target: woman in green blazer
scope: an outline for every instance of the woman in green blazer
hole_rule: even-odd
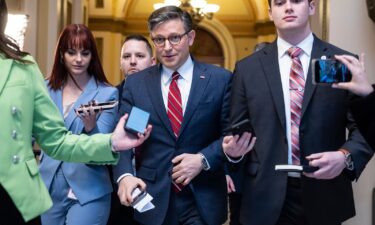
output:
[[[51,207],[52,203],[47,190],[39,174],[38,167],[31,146],[31,135],[35,137],[38,143],[47,154],[59,160],[97,164],[113,164],[117,162],[118,155],[116,151],[122,149],[130,149],[141,144],[149,135],[151,127],[146,128],[145,135],[139,134],[137,138],[127,135],[123,128],[127,116],[122,117],[113,134],[101,134],[90,136],[70,134],[66,129],[57,108],[51,99],[45,86],[44,79],[32,58],[18,48],[4,33],[7,17],[7,8],[4,0],[0,0],[0,125],[0,222],[9,221],[13,224],[24,224],[30,220],[29,224],[38,224],[37,220],[33,219]],[[144,187],[143,183],[139,183],[140,187]]]

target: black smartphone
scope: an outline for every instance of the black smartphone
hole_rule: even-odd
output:
[[[99,112],[101,110],[106,110],[114,108],[117,104],[118,106],[118,101],[108,101],[110,102],[94,103],[94,102],[90,104],[91,103],[83,105],[80,107],[74,110],[79,113],[83,113],[83,108],[92,106],[95,112]]]
[[[249,132],[252,133],[252,136],[255,136],[251,123],[249,119],[245,119],[241,121],[235,124],[234,124],[228,129],[225,132],[226,135],[240,135],[245,132]]]
[[[352,78],[352,75],[349,69],[342,63],[337,60],[333,59],[313,59],[312,61],[312,65],[313,83],[316,84],[329,84],[343,82],[350,82]]]
[[[139,133],[143,134],[145,129],[146,129],[149,119],[150,115],[149,113],[141,109],[134,106],[133,106],[130,113],[128,118],[124,127],[125,130],[136,135],[138,133]]]

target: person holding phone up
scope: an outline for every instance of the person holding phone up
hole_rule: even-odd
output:
[[[360,97],[356,98],[350,101],[350,107],[354,118],[357,124],[360,131],[373,150],[375,150],[375,95],[374,86],[369,82],[367,74],[365,68],[365,57],[363,52],[358,59],[352,56],[348,55],[339,55],[334,57],[348,67],[352,74],[352,80],[349,82],[336,83],[331,86],[334,88],[336,88],[348,90]]]
[[[118,92],[116,88],[111,86],[107,80],[100,62],[94,38],[91,32],[84,24],[70,24],[65,27],[61,33],[57,44],[52,72],[47,81],[47,85],[50,96],[58,108],[68,130],[75,134],[84,133],[90,135],[97,133],[110,133],[116,125],[117,107],[104,110],[94,110],[93,106],[96,102],[103,103],[118,100]],[[53,200],[53,206],[41,216],[42,224],[79,224],[106,225],[109,216],[111,201],[112,185],[107,166],[91,165],[82,163],[66,162],[52,158],[42,152],[40,163],[40,172]],[[88,103],[86,110],[75,110]]]
[[[268,0],[270,19],[274,22],[278,36],[275,41],[263,49],[243,59],[236,64],[233,76],[231,99],[231,123],[234,124],[246,119],[250,120],[257,138],[255,148],[245,155],[245,174],[243,180],[243,195],[240,216],[240,223],[245,224],[261,225],[268,224],[286,225],[295,224],[324,225],[337,225],[354,216],[355,212],[351,181],[359,176],[373,153],[358,130],[346,102],[350,96],[348,91],[333,89],[327,85],[313,85],[310,65],[312,59],[330,58],[338,54],[350,54],[350,53],[321,40],[312,33],[308,18],[315,13],[316,0]],[[292,173],[275,171],[275,165],[288,164],[298,166],[308,165],[318,167],[317,171],[310,173]],[[234,150],[241,148],[237,142],[224,143],[224,152],[232,158]],[[349,128],[349,138],[346,138],[346,128]]]

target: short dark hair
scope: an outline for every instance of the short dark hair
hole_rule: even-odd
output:
[[[189,13],[176,6],[166,6],[156,10],[149,16],[148,21],[148,28],[150,32],[158,25],[165,22],[170,20],[179,19],[183,22],[184,26],[186,32],[192,30],[193,28],[193,22],[191,17]]]
[[[268,0],[269,7],[271,8],[271,6],[272,0]],[[310,2],[313,0],[308,0]]]
[[[131,34],[133,35],[128,35],[125,40],[124,43],[124,44],[128,41],[132,40],[141,41],[145,43],[148,51],[150,54],[150,56],[153,56],[153,53],[152,48],[149,42],[144,36],[137,34]]]

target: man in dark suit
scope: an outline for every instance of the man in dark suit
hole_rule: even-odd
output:
[[[149,28],[156,52],[156,56],[161,64],[146,69],[127,78],[122,99],[121,113],[129,112],[133,105],[151,113],[150,122],[153,126],[153,132],[149,142],[143,144],[141,148],[141,162],[134,177],[129,154],[123,154],[115,170],[115,177],[119,183],[119,196],[122,203],[128,205],[132,202],[131,193],[140,180],[146,183],[148,192],[154,197],[152,202],[156,208],[143,213],[135,212],[135,219],[142,224],[156,225],[165,224],[200,224],[217,225],[225,222],[227,215],[226,184],[223,166],[224,156],[221,145],[222,141],[221,133],[229,123],[229,89],[231,76],[230,72],[216,66],[200,63],[192,59],[189,52],[189,48],[194,42],[195,32],[192,28],[192,19],[188,13],[175,6],[167,6],[154,11],[148,19]]]
[[[275,25],[278,36],[277,40],[258,52],[238,62],[234,73],[231,100],[231,122],[236,123],[246,118],[250,118],[257,140],[254,150],[250,151],[245,158],[245,174],[243,182],[243,195],[240,220],[243,225],[294,225],[325,225],[338,224],[355,215],[351,179],[358,178],[372,154],[363,138],[357,129],[346,104],[349,95],[348,91],[333,89],[328,86],[313,85],[311,72],[309,68],[311,59],[324,57],[329,58],[337,54],[350,54],[343,50],[322,41],[312,34],[309,23],[309,16],[315,13],[315,0],[269,0],[269,14]],[[319,168],[313,173],[284,172],[274,171],[277,164],[309,165]],[[233,157],[240,156],[235,136],[226,136],[222,145],[226,154]],[[349,128],[349,136],[346,140],[346,128]],[[238,142],[243,141],[241,136]]]

